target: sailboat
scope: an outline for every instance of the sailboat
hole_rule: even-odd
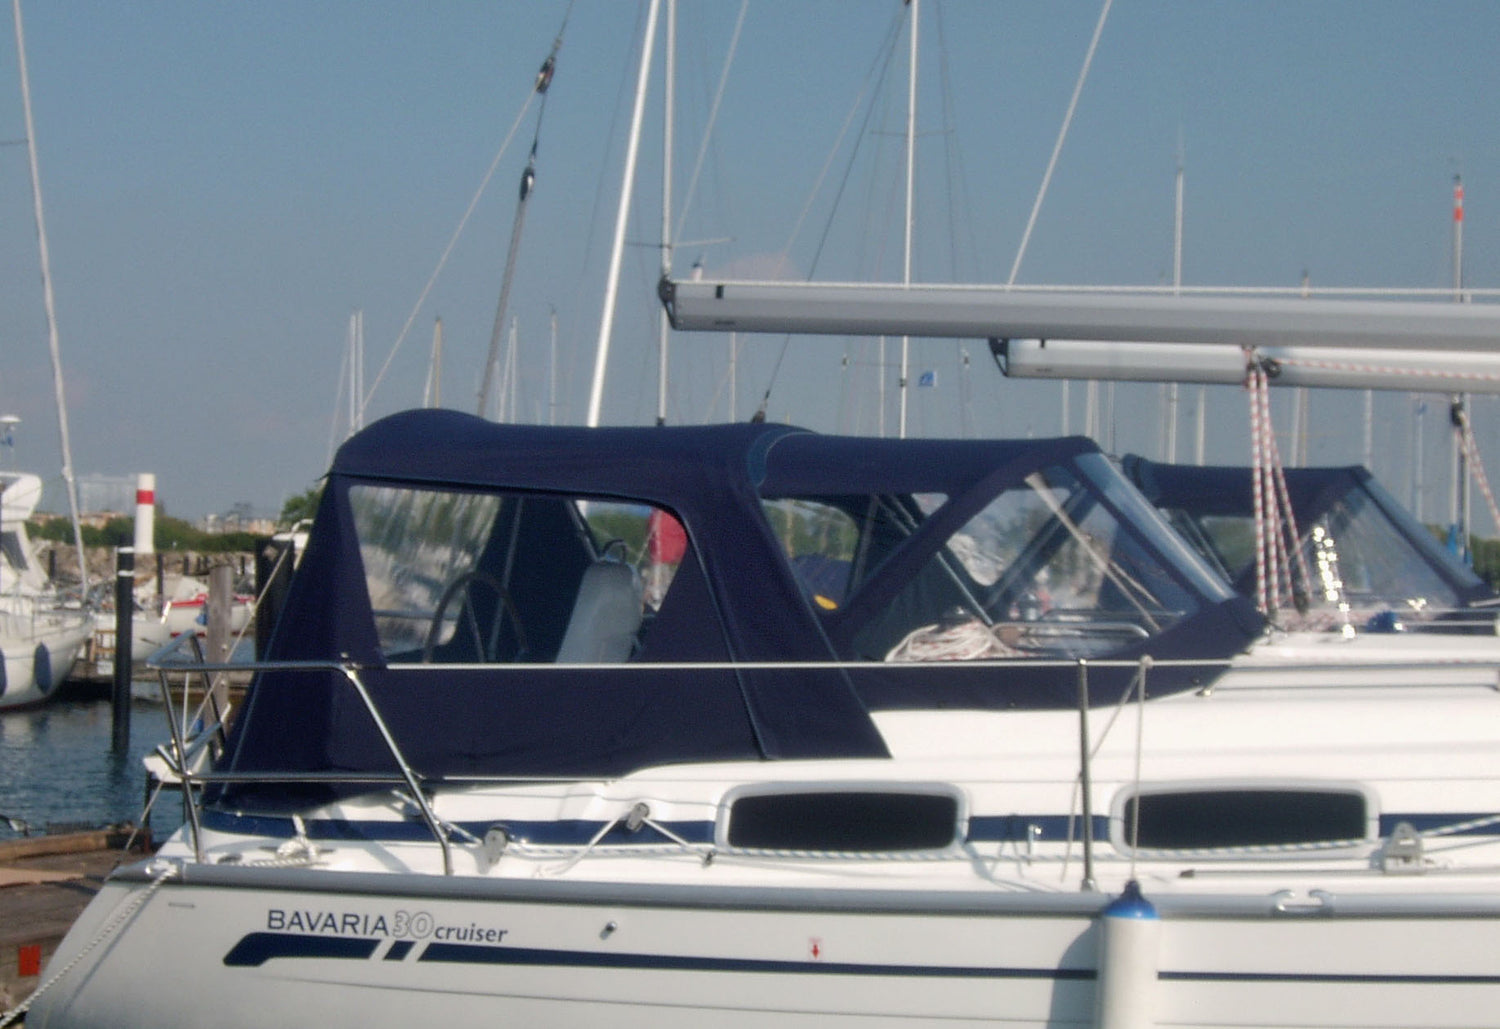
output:
[[[1253,656],[1265,622],[1183,542],[1095,444],[1083,439],[1008,441],[842,438],[776,425],[610,428],[501,425],[431,408],[381,419],[340,448],[276,633],[226,739],[212,726],[167,748],[188,795],[187,822],[152,859],[114,874],[57,950],[27,1020],[54,1029],[110,1023],[126,1011],[135,1024],[252,1026],[316,1011],[323,1027],[507,1017],[526,1024],[695,1026],[812,1024],[933,1025],[989,1020],[1018,1024],[1330,1026],[1491,1025],[1500,993],[1492,956],[1500,940],[1500,708],[1493,697],[1500,656],[1457,635],[1442,662],[1375,648]],[[683,535],[669,550],[649,534],[669,516]],[[660,564],[654,597],[641,572]]]
[[[0,603],[0,650],[3,654],[4,681],[0,683],[0,710],[42,703],[68,674],[92,631],[93,617],[79,605],[65,609],[45,587],[25,532],[25,523],[41,494],[41,481],[33,475],[0,475],[5,490],[0,496],[3,508],[4,560],[13,578]],[[58,336],[30,97],[20,0],[14,0],[13,11],[42,281],[63,457],[63,476],[66,483],[75,542],[79,556],[80,598],[88,597],[87,564],[83,550],[62,385]]]
[[[65,606],[40,568],[25,525],[41,496],[42,484],[38,476],[17,472],[0,472],[0,656],[4,662],[0,675],[0,711],[44,703],[69,674],[92,633],[92,619],[75,606]]]

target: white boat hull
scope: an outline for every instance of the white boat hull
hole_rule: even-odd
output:
[[[28,707],[43,703],[68,676],[91,636],[91,621],[84,615],[70,616],[66,614],[29,616],[4,614],[0,618],[0,653],[3,657],[4,680],[0,684],[0,710]]]
[[[972,1021],[1033,1026],[1093,1024],[1099,910],[1110,898],[1098,893],[1033,894],[662,887],[372,875],[353,885],[339,872],[337,893],[317,888],[318,873],[246,868],[188,869],[188,881],[161,885],[130,918],[129,947],[100,946],[64,992],[37,998],[28,1026],[260,1026],[266,997],[319,1027],[477,1023],[497,1018],[521,1025],[611,1026],[933,1025]],[[1494,893],[1435,898],[1428,892],[1356,897],[1345,915],[1337,897],[1298,906],[1271,896],[1205,892],[1161,896],[1162,931],[1155,978],[1132,987],[1151,1024],[1209,1026],[1487,1026],[1500,1008],[1500,907]],[[111,912],[128,908],[149,884],[113,882],[58,951],[56,967],[99,935]],[[161,987],[162,968],[177,969],[184,994]]]

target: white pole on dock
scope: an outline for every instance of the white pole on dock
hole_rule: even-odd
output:
[[[231,607],[233,600],[233,571],[229,564],[219,563],[210,568],[209,587],[206,609],[207,622],[206,659],[209,663],[228,663],[232,652]],[[216,721],[222,722],[228,709],[228,680],[225,672],[217,672],[212,676],[211,697],[211,713]]]
[[[119,547],[116,556],[115,604],[116,608],[116,635],[111,694],[112,726],[112,750],[121,754],[128,748],[130,733],[130,686],[133,660],[134,552],[131,547]]]

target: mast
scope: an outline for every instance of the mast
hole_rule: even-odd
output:
[[[1362,457],[1364,466],[1373,471],[1373,390],[1367,388],[1363,392],[1363,419],[1364,425]]]
[[[1464,200],[1464,190],[1461,177],[1455,173],[1453,191],[1453,253],[1454,299],[1460,303],[1463,299],[1462,239]]]
[[[917,93],[919,6],[921,0],[909,0],[910,14],[910,37],[906,142],[905,218],[904,241],[903,284],[910,285],[912,259],[916,113]],[[909,371],[910,335],[903,335],[901,343],[901,365],[898,383],[899,399],[898,437],[905,439],[907,432],[908,385]]]
[[[651,0],[642,47],[632,117],[619,197],[614,237],[606,286],[586,423],[590,427],[598,427],[600,420],[604,379],[607,366],[629,209],[629,202],[633,189],[636,161],[658,16],[660,0]]]
[[[349,393],[348,402],[348,435],[352,435],[363,428],[363,369],[364,365],[362,309],[355,309],[350,316],[346,345],[348,354]]]
[[[557,396],[557,314],[554,306],[550,312],[549,363],[549,380],[548,425],[555,425],[558,405]]]
[[[507,421],[517,424],[520,420],[518,405],[518,347],[519,343],[518,326],[518,319],[512,315],[510,328],[505,375],[505,404],[507,411]]]
[[[737,368],[738,334],[731,331],[729,335],[729,352],[728,399],[729,421],[733,424],[737,419],[736,403],[737,395]]]
[[[1184,159],[1181,135],[1179,131],[1175,181],[1173,278],[1174,294],[1180,293],[1182,278],[1182,256],[1184,193]],[[1178,422],[1179,384],[1173,381],[1167,385],[1165,434],[1163,450],[1164,460],[1172,464],[1176,461]],[[1202,399],[1200,395],[1200,410],[1202,405]]]
[[[427,382],[424,389],[424,407],[441,407],[441,369],[443,338],[442,318],[438,316],[435,320],[432,346],[430,356]]]
[[[1413,514],[1419,521],[1423,520],[1424,480],[1424,425],[1426,410],[1426,402],[1422,394],[1412,394],[1414,420],[1413,433],[1412,492],[1410,507]]]
[[[50,271],[50,254],[45,223],[25,46],[22,13],[20,0],[13,0],[13,14],[31,181],[35,222],[38,239],[40,269],[48,330],[48,337],[59,426],[63,477],[68,497],[75,545],[79,562],[80,596],[87,599],[89,585],[86,555],[82,539],[77,488],[73,467],[55,302]]]
[[[1451,417],[1453,424],[1453,494],[1451,523],[1458,532],[1457,555],[1467,562],[1470,556],[1471,493],[1467,453],[1465,447],[1464,431],[1470,400],[1468,393],[1458,393],[1451,398]],[[1463,304],[1462,238],[1464,191],[1460,175],[1455,173],[1453,191],[1453,254],[1454,300]]]
[[[676,0],[667,0],[667,33],[664,76],[663,154],[661,230],[661,278],[669,278],[672,264],[672,178],[674,108]],[[659,314],[659,353],[657,425],[664,425],[666,420],[669,352],[669,322],[664,309]]]
[[[505,317],[528,201],[535,182],[536,141],[535,140],[520,182],[518,199],[503,279],[478,398],[476,413],[482,417],[486,416],[500,341],[504,328]]]

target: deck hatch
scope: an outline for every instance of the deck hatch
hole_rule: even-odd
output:
[[[1143,791],[1124,800],[1114,827],[1117,845],[1129,849],[1137,801],[1140,807],[1139,848],[1145,850],[1189,850],[1307,844],[1366,839],[1369,831],[1369,800],[1362,791],[1354,787],[1322,788],[1311,786],[1233,786]]]
[[[737,793],[726,803],[720,827],[721,843],[732,849],[837,853],[881,853],[946,850],[963,840],[966,815],[959,793],[953,789],[859,785],[847,787],[841,785],[767,789],[753,787]]]

